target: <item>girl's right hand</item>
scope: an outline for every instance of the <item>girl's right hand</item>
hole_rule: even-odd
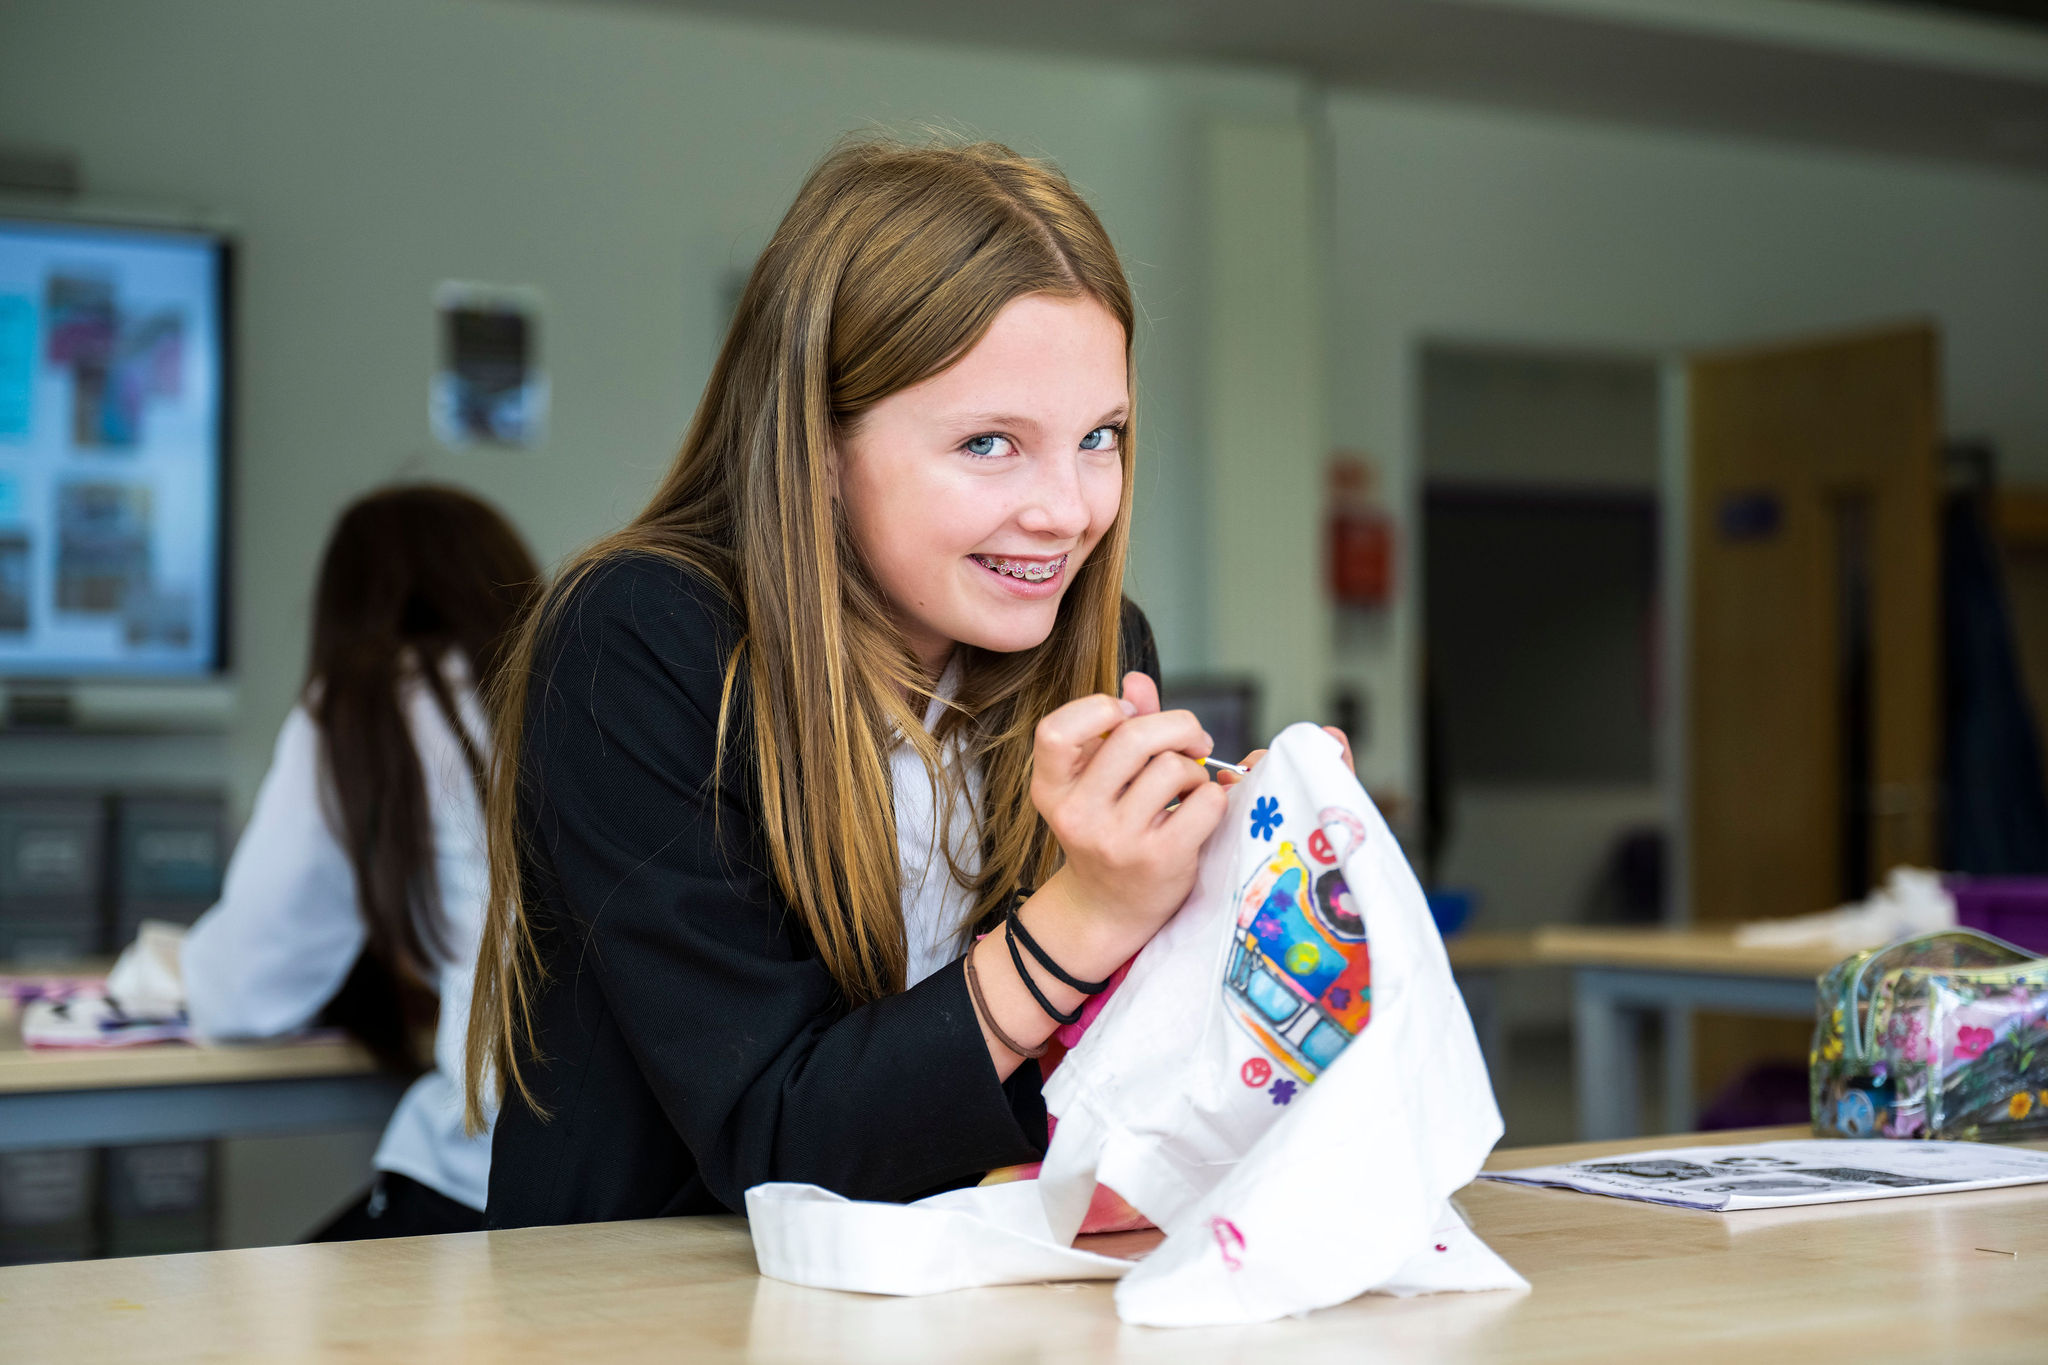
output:
[[[1036,729],[1031,798],[1061,844],[1067,862],[1032,901],[1065,911],[1062,938],[1074,943],[1083,959],[1072,967],[1083,974],[1106,976],[1138,950],[1178,908],[1193,886],[1200,847],[1223,818],[1228,799],[1197,759],[1211,754],[1213,742],[1190,711],[1161,712],[1155,686],[1144,674],[1126,675],[1123,701],[1099,694],[1073,701],[1046,716]]]

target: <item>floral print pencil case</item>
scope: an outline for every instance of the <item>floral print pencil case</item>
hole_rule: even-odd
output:
[[[1810,1060],[1813,1127],[1821,1136],[1991,1140],[2008,1140],[2048,1134],[2048,961],[1979,931],[1957,929],[1929,934],[1854,955],[1819,977],[1818,1024]]]

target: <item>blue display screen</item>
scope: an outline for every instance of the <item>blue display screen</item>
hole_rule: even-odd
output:
[[[222,592],[226,402],[225,242],[204,232],[0,218],[0,676],[195,676],[215,672],[223,665]]]

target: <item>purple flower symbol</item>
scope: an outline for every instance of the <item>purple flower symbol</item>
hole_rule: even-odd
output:
[[[1329,991],[1327,997],[1332,1008],[1339,1010],[1347,1009],[1351,1001],[1351,993],[1348,989],[1340,987]]]
[[[1297,1084],[1292,1080],[1283,1078],[1275,1081],[1269,1092],[1275,1105],[1285,1105],[1291,1102],[1297,1089]]]
[[[1272,796],[1264,796],[1256,801],[1250,816],[1251,832],[1254,837],[1270,841],[1282,822],[1278,800]]]
[[[1263,911],[1255,918],[1252,927],[1254,935],[1263,940],[1278,938],[1281,933],[1281,923],[1271,912]]]

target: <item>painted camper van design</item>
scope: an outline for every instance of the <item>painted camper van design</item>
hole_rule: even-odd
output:
[[[1317,857],[1332,850],[1327,828],[1312,839],[1309,858],[1291,842],[1282,842],[1241,892],[1236,933],[1222,988],[1232,1016],[1274,1059],[1305,1083],[1312,1082],[1364,1026],[1370,1014],[1370,963],[1363,919],[1334,857]]]

